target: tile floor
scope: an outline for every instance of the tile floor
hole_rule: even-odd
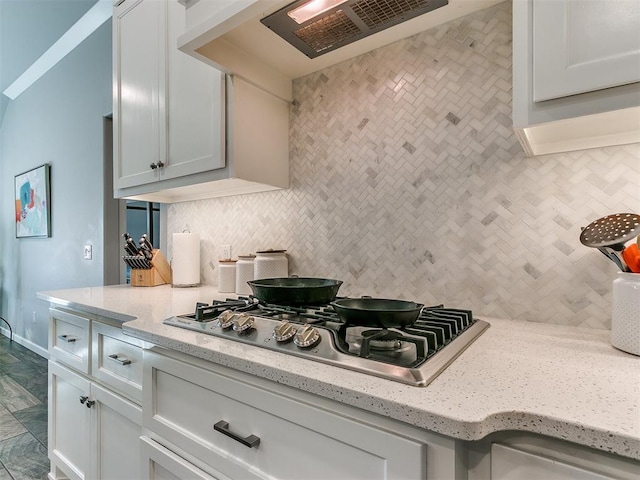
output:
[[[48,393],[47,360],[0,334],[0,480],[20,480],[45,479],[49,470],[49,461],[47,455],[47,403]]]

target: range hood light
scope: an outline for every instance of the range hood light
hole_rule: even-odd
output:
[[[310,0],[310,1],[295,9],[287,13],[288,16],[293,19],[296,23],[301,24],[331,9],[348,1],[349,0]]]

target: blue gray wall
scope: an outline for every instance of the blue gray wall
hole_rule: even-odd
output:
[[[104,229],[103,116],[112,112],[112,60],[111,21],[108,21],[19,97],[8,103],[0,130],[0,242],[0,315],[11,323],[16,334],[36,346],[47,348],[48,305],[35,297],[38,291],[102,285],[104,266]],[[44,163],[51,163],[52,237],[47,239],[16,239],[14,220],[14,176]],[[84,244],[93,244],[93,261],[83,260]]]

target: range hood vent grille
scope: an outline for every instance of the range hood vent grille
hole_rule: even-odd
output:
[[[262,23],[310,58],[314,58],[388,28],[448,4],[448,0],[349,0],[299,25],[287,14],[310,0],[299,0],[260,20]]]

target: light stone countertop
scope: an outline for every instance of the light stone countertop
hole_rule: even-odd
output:
[[[38,298],[58,305],[124,322],[123,329],[125,333],[158,345],[191,355],[452,437],[465,440],[478,440],[495,431],[515,430],[542,434],[640,460],[640,357],[619,351],[610,345],[608,331],[481,317],[492,325],[437,378],[427,387],[415,387],[288,355],[161,324],[165,318],[192,311],[195,302],[234,297],[234,294],[219,294],[214,287],[185,288],[112,286],[74,289],[38,293]]]

